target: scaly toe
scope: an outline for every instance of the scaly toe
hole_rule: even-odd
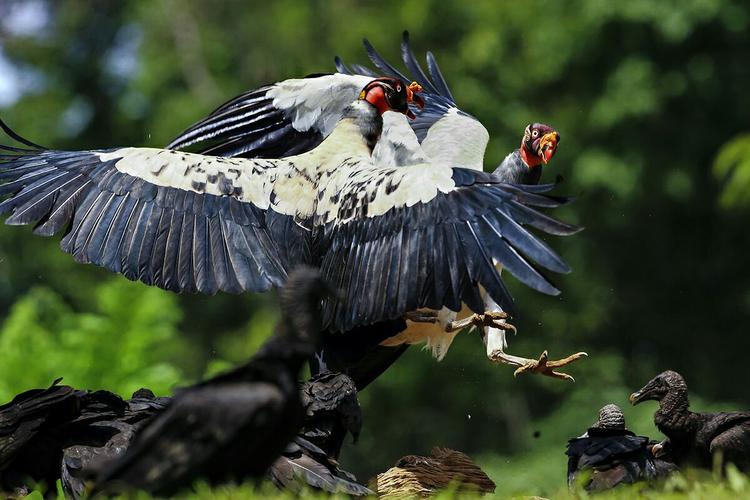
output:
[[[486,318],[497,319],[508,319],[510,316],[506,313],[502,311],[486,311],[483,316]]]
[[[525,373],[529,371],[534,372],[538,365],[537,362],[533,360],[529,362],[518,368],[514,371],[514,377],[516,377],[520,374]]]
[[[580,352],[561,359],[548,362],[548,365],[554,368],[558,368],[569,364],[583,357],[588,357],[588,354],[584,352]]]
[[[499,329],[507,331],[511,331],[515,334],[517,334],[517,330],[515,326],[509,323],[508,323],[501,321],[492,321],[488,326]]]

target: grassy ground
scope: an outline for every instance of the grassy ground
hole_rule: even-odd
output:
[[[709,473],[702,471],[688,471],[674,476],[665,482],[654,485],[639,484],[619,487],[611,491],[596,495],[595,498],[606,500],[631,500],[635,499],[658,500],[725,500],[734,500],[750,498],[750,479],[731,467],[723,481]],[[279,491],[269,484],[259,487],[249,485],[229,486],[211,488],[205,485],[198,484],[193,492],[184,494],[177,497],[185,500],[246,500],[255,499],[282,500],[302,498],[311,500],[318,499],[347,499],[342,495],[330,495],[307,490],[300,495]],[[578,499],[590,496],[582,491],[571,492],[563,486],[543,497],[534,495],[534,478],[523,478],[529,482],[529,492],[512,491],[499,484],[495,494],[481,497],[475,494],[458,492],[451,490],[442,493],[435,498],[442,500],[490,498],[506,499],[535,498],[566,499]],[[145,494],[134,494],[120,498],[135,500],[148,500],[153,498]],[[35,500],[42,500],[42,495],[37,491],[26,497]],[[65,500],[61,493],[58,499]]]

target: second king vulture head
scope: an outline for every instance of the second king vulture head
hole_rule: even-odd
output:
[[[365,100],[376,107],[381,115],[386,111],[391,110],[405,114],[413,119],[415,115],[408,109],[411,102],[421,108],[424,106],[424,102],[416,93],[422,90],[421,86],[415,82],[407,85],[398,78],[383,77],[377,78],[368,83],[360,93],[359,98]]]
[[[560,134],[553,128],[540,122],[527,125],[521,143],[521,154],[525,163],[530,167],[548,163],[555,154],[560,138]]]

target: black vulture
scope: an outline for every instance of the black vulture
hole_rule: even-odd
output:
[[[137,435],[127,452],[102,472],[93,491],[113,492],[122,488],[145,490],[151,494],[169,496],[201,479],[213,484],[227,481],[261,477],[294,437],[301,425],[304,415],[297,380],[302,365],[315,350],[319,340],[321,299],[332,290],[321,278],[318,270],[302,266],[292,272],[280,294],[282,316],[276,332],[248,362],[232,370],[177,392],[166,409],[148,423]]]
[[[36,389],[24,392],[0,408],[0,489],[9,494],[21,494],[38,485],[46,495],[56,496],[55,485],[57,480],[62,479],[63,490],[71,497],[78,498],[83,493],[86,480],[96,468],[125,449],[137,426],[146,421],[163,406],[163,399],[154,397],[150,391],[141,389],[128,402],[108,391],[86,391],[59,384],[59,379],[47,389]]]
[[[648,437],[637,436],[626,428],[624,416],[618,405],[610,404],[600,409],[598,421],[588,429],[583,436],[569,440],[566,452],[568,459],[567,479],[569,487],[573,488],[579,484],[589,491],[601,491],[610,489],[620,484],[628,484],[661,478],[677,470],[676,466],[667,460],[655,458],[651,452],[652,443]]]
[[[692,412],[689,408],[688,391],[684,378],[677,372],[669,370],[659,374],[630,396],[631,403],[635,405],[648,400],[659,401],[659,407],[654,415],[654,421],[657,427],[667,438],[668,448],[676,463],[680,466],[686,465],[705,468],[712,468],[715,458],[724,463],[733,463],[745,472],[750,472],[750,412],[727,412],[705,413]]]
[[[287,447],[284,452],[269,469],[270,479],[280,488],[299,491],[300,486],[306,484],[314,488],[330,492],[340,492],[355,496],[367,496],[374,492],[359,484],[354,476],[340,468],[337,461],[342,443],[347,433],[351,433],[355,441],[360,433],[362,422],[362,417],[354,381],[346,375],[329,372],[316,375],[302,387],[302,399],[305,410],[304,424],[297,437]]]

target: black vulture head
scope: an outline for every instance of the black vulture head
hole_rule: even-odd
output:
[[[547,164],[552,158],[556,152],[560,139],[560,134],[553,127],[540,123],[531,123],[526,128],[521,143],[521,154],[524,161],[530,168],[542,164]]]
[[[416,93],[422,90],[421,86],[415,82],[407,85],[401,79],[386,77],[381,77],[373,80],[364,87],[360,94],[359,98],[366,101],[375,106],[381,115],[386,111],[390,110],[405,114],[410,118],[414,119],[414,115],[409,109],[409,104],[413,103],[422,109],[424,102]]]
[[[279,294],[281,309],[280,333],[288,339],[313,347],[318,343],[322,327],[321,322],[321,308],[323,299],[333,297],[342,300],[342,294],[329,284],[321,275],[318,269],[307,266],[299,266],[291,272]]]
[[[614,404],[608,404],[600,409],[598,421],[594,424],[593,428],[608,429],[626,430],[624,415],[620,407]]]
[[[630,400],[631,404],[636,405],[644,401],[652,400],[661,402],[667,395],[672,395],[687,398],[687,386],[683,377],[675,371],[668,370],[661,373],[655,377],[639,390],[630,395]]]

